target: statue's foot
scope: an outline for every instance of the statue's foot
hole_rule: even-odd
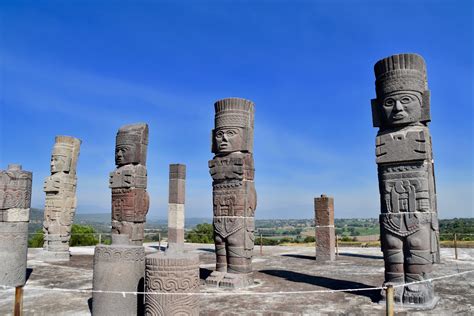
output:
[[[223,279],[219,282],[219,287],[230,288],[236,289],[237,288],[243,288],[249,286],[253,284],[253,275],[252,273],[244,274],[230,273],[226,273]]]
[[[215,271],[214,270],[211,274],[205,281],[207,285],[215,286],[217,287],[226,274],[225,272]]]
[[[401,303],[402,301],[404,291],[404,287],[402,286],[396,286],[402,284],[402,282],[385,282],[383,285],[384,288],[390,284],[394,286],[394,302],[397,303]],[[382,301],[385,301],[386,299],[386,290],[384,289],[381,290]]]
[[[403,303],[405,304],[428,305],[430,305],[434,298],[434,292],[433,285],[429,282],[424,282],[426,283],[413,284],[406,286],[403,296]]]

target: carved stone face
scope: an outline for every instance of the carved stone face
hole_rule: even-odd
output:
[[[421,117],[422,108],[421,102],[422,98],[420,93],[414,92],[408,92],[398,91],[385,96],[381,105],[381,110],[387,123],[391,125],[395,125],[406,124],[420,121]]]
[[[64,172],[65,172],[69,171],[70,165],[70,158],[62,155],[52,155],[50,165],[50,169],[51,173]]]
[[[132,144],[121,144],[123,145],[118,145],[116,146],[115,155],[115,164],[119,166],[135,162],[135,160],[136,146]]]
[[[241,128],[234,127],[230,128],[219,128],[215,133],[215,140],[217,147],[218,152],[231,152],[241,150],[243,147],[243,131]]]

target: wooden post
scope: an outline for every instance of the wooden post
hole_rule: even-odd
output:
[[[263,241],[262,234],[260,234],[260,254],[262,257],[263,253]]]
[[[336,244],[336,255],[337,257],[339,253],[338,250],[338,236],[336,233],[336,242],[335,240]]]
[[[393,316],[394,314],[394,289],[392,284],[388,284],[387,288],[386,289],[386,315],[389,316]]]
[[[454,233],[454,243],[455,257],[456,261],[458,258],[457,243],[457,235],[458,234]]]
[[[14,316],[22,316],[23,314],[23,286],[17,286],[15,290],[15,295],[14,312]]]
[[[161,251],[161,233],[158,233],[158,237],[159,241],[158,239],[159,245],[159,251]]]

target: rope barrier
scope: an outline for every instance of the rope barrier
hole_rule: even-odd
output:
[[[185,295],[189,296],[194,295],[203,296],[220,295],[218,296],[247,295],[280,295],[303,294],[327,293],[350,292],[383,290],[387,289],[387,286],[361,288],[325,290],[295,291],[260,292],[243,291],[237,292],[188,292],[180,293],[158,292],[148,292],[126,291],[110,291],[87,289],[76,289],[54,288],[36,287],[27,285],[23,288],[27,290],[52,291],[61,292],[90,293],[121,294],[122,296],[129,295]],[[411,285],[434,281],[466,274],[474,272],[474,270],[469,270],[458,273],[408,283],[398,284],[394,284],[393,287],[403,287]],[[16,289],[12,287],[0,285],[0,287],[6,290],[9,289]]]

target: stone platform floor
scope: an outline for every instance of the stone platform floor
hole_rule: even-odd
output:
[[[383,259],[379,248],[340,248],[340,253],[335,263],[317,264],[314,259],[314,247],[271,246],[263,248],[263,257],[259,253],[259,247],[255,248],[254,267],[255,285],[245,290],[235,291],[208,287],[202,281],[201,292],[208,293],[200,296],[201,315],[384,315],[385,306],[376,303],[379,297],[379,291],[335,292],[329,291],[373,287],[379,287],[383,281]],[[24,315],[90,315],[92,279],[93,247],[73,247],[70,262],[46,263],[37,259],[40,249],[29,249],[28,261],[29,277],[24,292]],[[474,315],[474,273],[455,276],[434,281],[435,290],[440,299],[434,310],[428,311],[406,310],[397,306],[396,315]],[[440,277],[474,269],[474,249],[458,249],[460,260],[454,260],[453,249],[441,249],[442,263],[435,266],[433,277]],[[214,246],[206,244],[186,244],[185,248],[200,255],[201,280],[208,276],[214,268]],[[11,289],[0,289],[0,315],[8,315],[12,313],[14,293]],[[147,253],[156,252],[158,248],[157,244],[147,244]],[[66,289],[83,289],[85,293],[71,292]]]

